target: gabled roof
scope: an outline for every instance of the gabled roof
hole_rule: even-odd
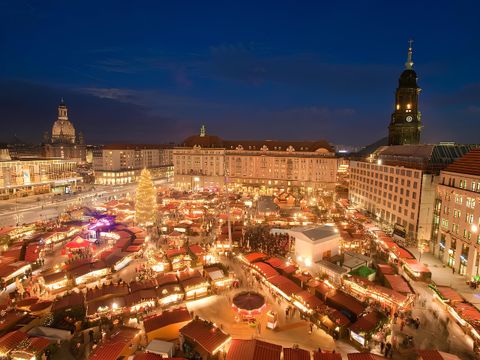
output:
[[[347,310],[354,314],[355,316],[359,316],[365,310],[365,306],[355,298],[337,289],[333,295],[329,295],[327,299],[327,303],[332,303],[343,309]]]
[[[284,356],[284,360],[309,360],[311,359],[310,352],[306,350],[298,348],[284,348],[283,351]]]
[[[164,358],[160,355],[159,355],[152,353],[137,353],[133,359],[134,360],[188,360],[184,358]]]
[[[139,333],[138,329],[126,327],[122,327],[120,330],[113,334],[111,338],[101,345],[89,356],[89,360],[117,360],[120,355],[125,348],[125,347],[129,345],[134,337]]]
[[[351,354],[347,354],[347,356],[348,360],[384,360],[388,358],[379,355],[368,353],[349,353]]]
[[[183,307],[178,309],[166,311],[159,315],[155,315],[148,317],[143,321],[146,334],[147,333],[162,328],[169,325],[189,321],[193,318],[191,316],[186,307]]]
[[[375,311],[373,311],[358,319],[355,323],[350,326],[350,330],[356,333],[358,333],[363,332],[368,333],[376,328],[379,322],[382,318],[380,314]]]
[[[274,276],[278,275],[278,273],[273,267],[266,263],[262,262],[257,262],[253,264],[254,268],[255,268],[267,279],[268,279]]]
[[[264,360],[280,360],[282,350],[281,346],[273,344],[264,341],[253,339],[255,340],[244,340],[236,339],[232,341],[229,351],[227,355],[226,360],[255,360],[259,359]]]
[[[342,360],[342,358],[341,354],[337,353],[325,352],[315,352],[313,358],[315,360]]]
[[[230,335],[228,335],[211,323],[200,319],[195,319],[180,329],[181,334],[197,344],[210,354],[214,354],[221,346],[231,339]]]
[[[10,332],[0,338],[0,352],[5,354],[9,352],[15,348],[24,340],[28,337],[25,333],[17,330],[17,331]]]
[[[63,309],[64,309],[76,306],[80,306],[84,304],[85,300],[84,295],[81,293],[72,292],[72,293],[66,295],[60,298],[56,299],[55,300],[52,306],[52,312],[59,311]]]

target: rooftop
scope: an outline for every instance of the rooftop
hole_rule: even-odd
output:
[[[451,172],[471,175],[480,176],[480,148],[476,148],[466,153],[463,157],[459,158],[446,167],[445,171]]]
[[[165,311],[159,315],[154,315],[144,319],[144,324],[145,332],[150,332],[164,327],[172,324],[190,321],[192,318],[190,314],[186,308],[180,308],[175,310]]]
[[[338,235],[338,231],[336,227],[332,225],[323,225],[319,226],[311,226],[294,228],[289,231],[294,232],[301,233],[311,241],[314,242],[322,242],[335,235]]]
[[[231,339],[230,335],[226,334],[212,323],[201,319],[195,319],[180,329],[181,334],[186,337],[193,341],[210,354],[215,354],[219,348],[226,343]]]
[[[267,360],[279,360],[282,352],[282,347],[278,345],[272,344],[264,341],[253,339],[255,340],[244,340],[236,339],[232,341],[226,360],[254,360],[258,359]]]
[[[449,144],[444,144],[400,145],[387,146],[381,147],[374,153],[375,157],[382,160],[382,163],[386,165],[401,166],[418,169],[426,171],[437,172],[444,168],[455,160],[461,157],[473,148],[473,145]]]
[[[165,144],[107,144],[102,146],[102,150],[137,150],[158,149],[164,149],[173,148],[173,145]]]
[[[193,135],[184,140],[179,146],[182,147],[189,147],[200,146],[204,148],[212,148],[232,150],[249,150],[258,151],[262,150],[277,151],[300,152],[317,152],[323,150],[328,153],[335,153],[333,148],[326,140],[302,141],[265,140],[226,140],[214,135]]]

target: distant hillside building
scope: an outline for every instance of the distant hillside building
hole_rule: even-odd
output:
[[[48,158],[53,158],[70,159],[83,162],[86,158],[86,148],[82,133],[77,134],[75,129],[68,116],[68,109],[62,98],[61,102],[58,107],[58,116],[52,127],[50,137],[46,134],[44,141],[44,155]]]
[[[337,179],[338,160],[332,147],[329,143],[323,140],[317,141],[288,141],[266,140],[261,141],[253,140],[240,141],[234,140],[224,140],[217,136],[207,135],[204,126],[199,134],[191,136],[174,148],[173,157],[175,168],[175,187],[182,189],[195,189],[206,188],[222,190],[225,185],[226,177],[230,186],[249,192],[262,190],[265,194],[271,194],[276,190],[294,188],[302,189],[306,194],[321,190],[333,190]]]
[[[97,147],[93,151],[93,167],[95,175],[95,183],[106,185],[118,185],[136,182],[139,175],[143,168],[149,169],[154,180],[163,180],[169,183],[173,178],[172,147],[168,145],[127,144],[126,144],[114,144]]]

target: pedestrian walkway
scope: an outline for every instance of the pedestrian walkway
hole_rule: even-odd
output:
[[[448,286],[454,289],[464,297],[468,301],[480,309],[480,289],[473,289],[467,284],[468,278],[457,273],[453,273],[452,269],[445,264],[443,264],[441,260],[431,253],[424,253],[420,258],[420,254],[417,248],[408,248],[409,251],[423,264],[428,266],[432,274],[432,281],[437,285]]]

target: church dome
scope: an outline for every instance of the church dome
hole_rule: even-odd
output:
[[[416,88],[417,86],[417,76],[416,72],[412,69],[407,69],[402,72],[402,73],[399,79],[399,87],[405,87]]]
[[[75,143],[75,129],[73,125],[68,118],[68,109],[63,100],[58,107],[58,118],[54,123],[52,129],[52,143]]]
[[[55,142],[59,141],[62,142],[62,141],[69,142],[73,143],[75,140],[75,130],[71,122],[67,120],[56,120],[52,128],[52,141]]]

